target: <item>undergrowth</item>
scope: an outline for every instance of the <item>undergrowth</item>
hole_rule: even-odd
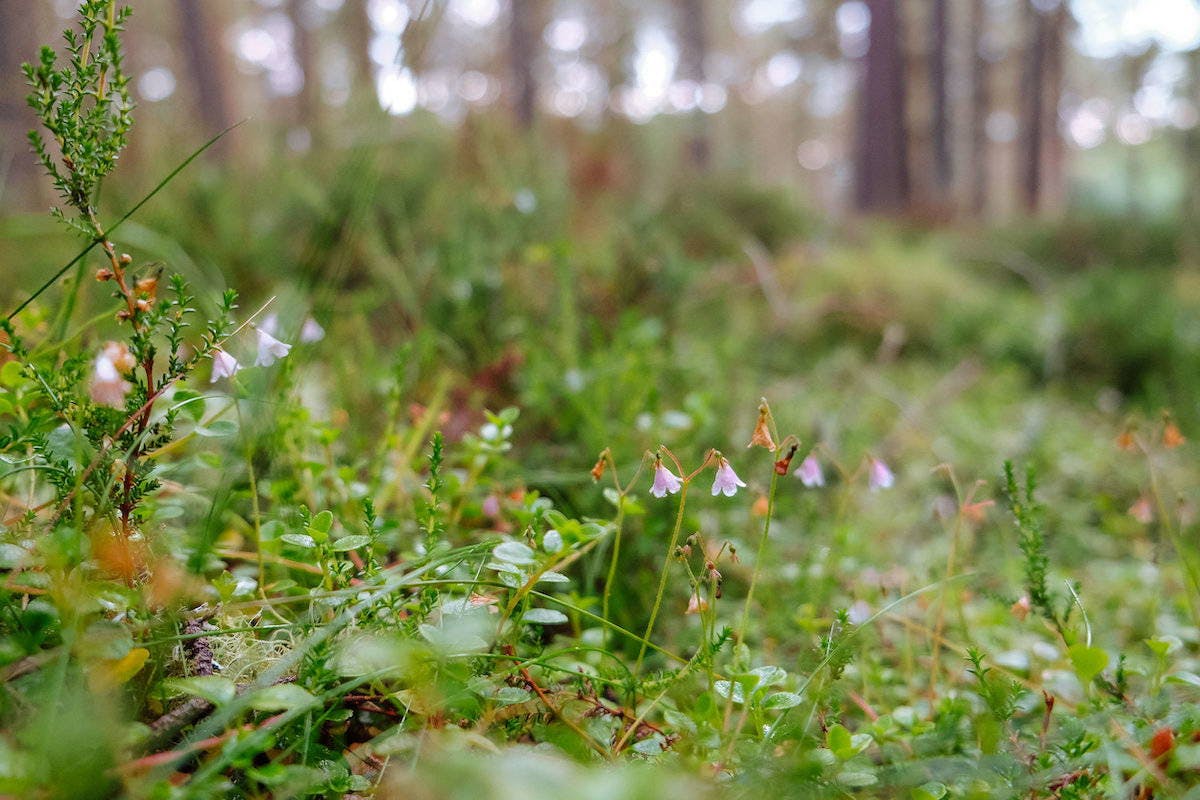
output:
[[[127,13],[110,0],[86,0],[61,67],[50,48],[26,72],[43,131],[32,142],[64,205],[55,215],[85,239],[83,252],[6,318],[0,372],[0,568],[0,794],[24,797],[678,797],[755,795],[950,798],[1184,796],[1200,771],[1198,573],[1191,447],[1175,419],[1089,414],[1003,370],[987,376],[969,359],[942,370],[882,347],[876,358],[834,345],[802,375],[756,360],[771,403],[713,366],[714,355],[738,361],[729,327],[689,324],[631,302],[612,328],[590,323],[589,305],[625,301],[575,285],[569,247],[510,248],[505,255],[554,278],[555,301],[497,322],[488,306],[515,269],[449,290],[438,313],[396,285],[413,336],[385,355],[373,347],[349,298],[322,303],[320,324],[294,295],[241,308],[236,291],[202,287],[122,251],[99,194],[131,132],[120,36]],[[766,329],[766,344],[783,351],[799,330],[837,338],[838,311],[764,323],[760,286],[744,292],[735,273],[725,310]],[[520,353],[477,333],[505,324],[544,328],[556,342]],[[424,323],[440,312],[462,323],[461,361]],[[665,275],[649,269],[637,279],[668,294],[693,285],[680,261]],[[787,225],[762,218],[760,245],[775,254]],[[679,306],[711,307],[715,290],[696,281]],[[933,353],[962,332],[914,328]],[[681,260],[705,242],[667,226]],[[102,316],[81,315],[98,283],[111,301]],[[723,200],[759,216],[764,194]],[[713,258],[738,258],[722,229]],[[474,244],[445,257],[469,262]]]

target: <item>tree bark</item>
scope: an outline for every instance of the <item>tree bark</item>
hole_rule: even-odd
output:
[[[322,104],[317,43],[307,25],[303,7],[305,0],[289,0],[287,7],[288,14],[293,30],[293,51],[303,76],[303,84],[296,101],[296,113],[294,122],[308,130],[314,146],[319,147],[321,143],[322,123]]]
[[[867,212],[900,213],[909,207],[911,196],[910,178],[907,161],[907,139],[904,60],[902,55],[899,10],[896,0],[867,0],[871,19],[868,51],[864,57],[863,74],[859,96],[859,121],[855,165],[855,201],[857,209]]]
[[[675,0],[680,36],[680,54],[678,72],[680,78],[702,87],[706,80],[706,64],[708,52],[708,39],[704,0]],[[708,169],[711,153],[708,119],[704,112],[698,109],[692,113],[690,138],[688,142],[688,161],[693,168],[702,171]]]
[[[1066,154],[1059,123],[1059,107],[1061,102],[1064,82],[1066,54],[1065,39],[1069,13],[1066,1],[1061,0],[1058,7],[1052,11],[1047,23],[1045,95],[1043,103],[1044,126],[1043,181],[1041,196],[1042,209],[1061,209],[1066,203]]]
[[[368,93],[373,99],[375,96],[375,69],[370,57],[370,46],[373,35],[372,26],[367,11],[367,0],[347,0],[342,9],[342,29],[346,31],[347,44],[352,56],[356,81],[355,92]]]
[[[971,81],[972,85],[970,127],[971,176],[970,187],[970,209],[975,216],[982,217],[988,205],[990,171],[989,167],[990,149],[986,129],[986,123],[991,104],[990,81],[990,65],[983,52],[983,36],[987,25],[986,0],[971,0],[971,28],[974,37],[971,58]]]
[[[206,136],[214,135],[233,124],[223,62],[219,55],[221,39],[219,26],[213,23],[209,6],[199,0],[176,0],[183,53],[191,79],[195,110]],[[220,156],[227,156],[229,149],[228,137],[224,137],[208,151]]]
[[[27,138],[28,131],[36,127],[38,121],[24,99],[30,92],[21,70],[21,63],[37,61],[39,44],[37,16],[15,3],[0,1],[0,198],[8,208],[32,209],[41,205],[38,179],[39,169]]]
[[[1185,265],[1193,267],[1200,265],[1200,126],[1193,126],[1180,133],[1180,144],[1182,151],[1182,160],[1186,167],[1184,195],[1182,199],[1180,257]],[[1200,47],[1187,54],[1187,81],[1190,98],[1200,98]]]
[[[947,0],[933,0],[931,27],[931,41],[929,70],[932,100],[932,140],[934,156],[934,173],[935,183],[940,195],[939,200],[945,201],[953,179],[950,143],[950,126],[947,85],[947,50],[949,31]]]
[[[1034,0],[1026,0],[1025,7],[1027,46],[1022,81],[1022,104],[1020,188],[1019,195],[1022,207],[1030,214],[1038,211],[1043,179],[1042,164],[1044,136],[1045,74],[1047,57],[1049,26],[1046,16],[1037,9]]]
[[[535,118],[537,94],[537,85],[533,69],[536,52],[537,36],[534,19],[535,15],[534,0],[511,0],[509,34],[510,63],[514,92],[514,113],[518,125],[525,129],[532,127]]]

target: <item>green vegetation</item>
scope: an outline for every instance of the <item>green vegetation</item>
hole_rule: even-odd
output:
[[[442,131],[398,145],[365,144],[237,178],[192,165],[125,221],[141,197],[99,199],[129,131],[117,14],[111,2],[88,0],[65,67],[48,55],[30,73],[34,106],[56,146],[39,149],[65,204],[59,216],[89,247],[43,294],[12,297],[0,355],[0,794],[22,797],[742,797],[769,790],[784,797],[1041,798],[1184,796],[1200,782],[1200,573],[1195,486],[1200,290],[1174,259],[1134,266],[1103,224],[971,237],[890,227],[831,230],[783,196],[724,179],[681,184],[658,194],[635,182],[596,195],[486,126],[454,142]],[[17,286],[37,286],[72,256],[74,244],[13,228],[1,246]]]

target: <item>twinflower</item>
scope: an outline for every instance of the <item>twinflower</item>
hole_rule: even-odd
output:
[[[217,348],[212,354],[213,362],[212,372],[210,382],[215,382],[222,378],[231,377],[242,367],[236,359],[221,348]]]
[[[747,486],[735,473],[725,457],[718,457],[718,465],[711,492],[713,496],[720,494],[730,497],[734,495],[739,487]]]
[[[682,485],[680,478],[670,471],[659,458],[655,461],[653,481],[650,494],[661,499],[668,494],[678,493]]]
[[[255,328],[258,339],[258,348],[255,366],[271,366],[277,359],[286,357],[291,349],[291,345],[280,341],[261,328]]]

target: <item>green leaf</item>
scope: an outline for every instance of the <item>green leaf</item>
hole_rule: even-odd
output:
[[[198,426],[195,430],[196,435],[207,438],[221,438],[236,435],[238,428],[236,423],[231,420],[217,420],[206,426]]]
[[[295,684],[277,684],[257,691],[251,697],[249,703],[251,708],[262,711],[273,711],[292,710],[318,704],[317,699],[305,689]]]
[[[1172,674],[1166,678],[1167,682],[1187,685],[1195,687],[1200,687],[1200,676],[1195,673],[1186,671],[1181,671]]]
[[[762,704],[762,708],[769,710],[781,710],[796,707],[803,701],[802,695],[796,693],[786,692],[778,692],[768,696]]]
[[[519,542],[509,541],[497,545],[492,554],[493,558],[513,564],[532,564],[535,559],[535,554],[529,547]]]
[[[940,800],[945,797],[948,791],[945,785],[936,781],[932,781],[912,790],[912,794],[913,800]]]
[[[298,547],[306,549],[312,549],[316,547],[316,543],[312,537],[305,534],[287,533],[280,536],[280,540]]]
[[[332,514],[329,510],[325,510],[314,516],[309,527],[327,535],[332,527],[334,519]]]
[[[846,760],[854,756],[850,732],[845,727],[839,724],[833,724],[826,732],[826,747],[840,759]]]
[[[1164,658],[1182,648],[1182,641],[1176,636],[1167,635],[1167,636],[1144,640],[1146,644],[1157,657]]]
[[[10,387],[16,387],[25,381],[22,365],[16,361],[8,361],[0,370],[0,384]]]
[[[719,680],[714,683],[714,689],[719,696],[725,699],[730,698],[731,684],[729,680]],[[745,691],[742,683],[732,683],[732,698],[734,703],[745,703]]]
[[[539,576],[539,582],[552,583],[570,583],[571,579],[567,576],[555,571],[548,571]]]
[[[92,658],[114,660],[123,658],[133,647],[132,635],[126,626],[116,622],[107,620],[100,620],[91,624],[84,632],[78,644],[80,653]]]
[[[180,409],[197,424],[201,422],[205,409],[205,403],[201,394],[193,390],[177,389],[172,397],[173,408]]]
[[[568,622],[568,617],[560,611],[543,608],[533,608],[526,612],[522,617],[522,621],[527,623],[542,624],[560,624]]]
[[[215,675],[197,676],[186,678],[170,679],[164,682],[168,689],[190,695],[200,697],[215,705],[221,705],[232,700],[236,694],[236,686],[230,679]]]
[[[1068,654],[1078,677],[1085,685],[1089,683],[1095,678],[1107,667],[1109,659],[1107,654],[1103,649],[1082,644],[1078,644],[1069,648]]]
[[[506,686],[496,692],[496,699],[499,704],[504,705],[510,705],[527,701],[533,698],[533,694],[529,691],[520,687]]]
[[[688,714],[672,709],[663,709],[663,717],[665,721],[675,729],[693,734],[698,730],[696,722]]]
[[[756,688],[763,688],[775,685],[786,679],[787,675],[786,671],[777,666],[764,666],[750,670],[751,674],[758,676],[758,682]]]
[[[335,552],[345,552],[370,545],[372,540],[369,536],[357,534],[352,534],[340,538],[334,542],[330,549]]]
[[[860,771],[845,771],[837,775],[837,781],[844,786],[859,788],[873,785],[878,782],[877,776],[870,772]]]

